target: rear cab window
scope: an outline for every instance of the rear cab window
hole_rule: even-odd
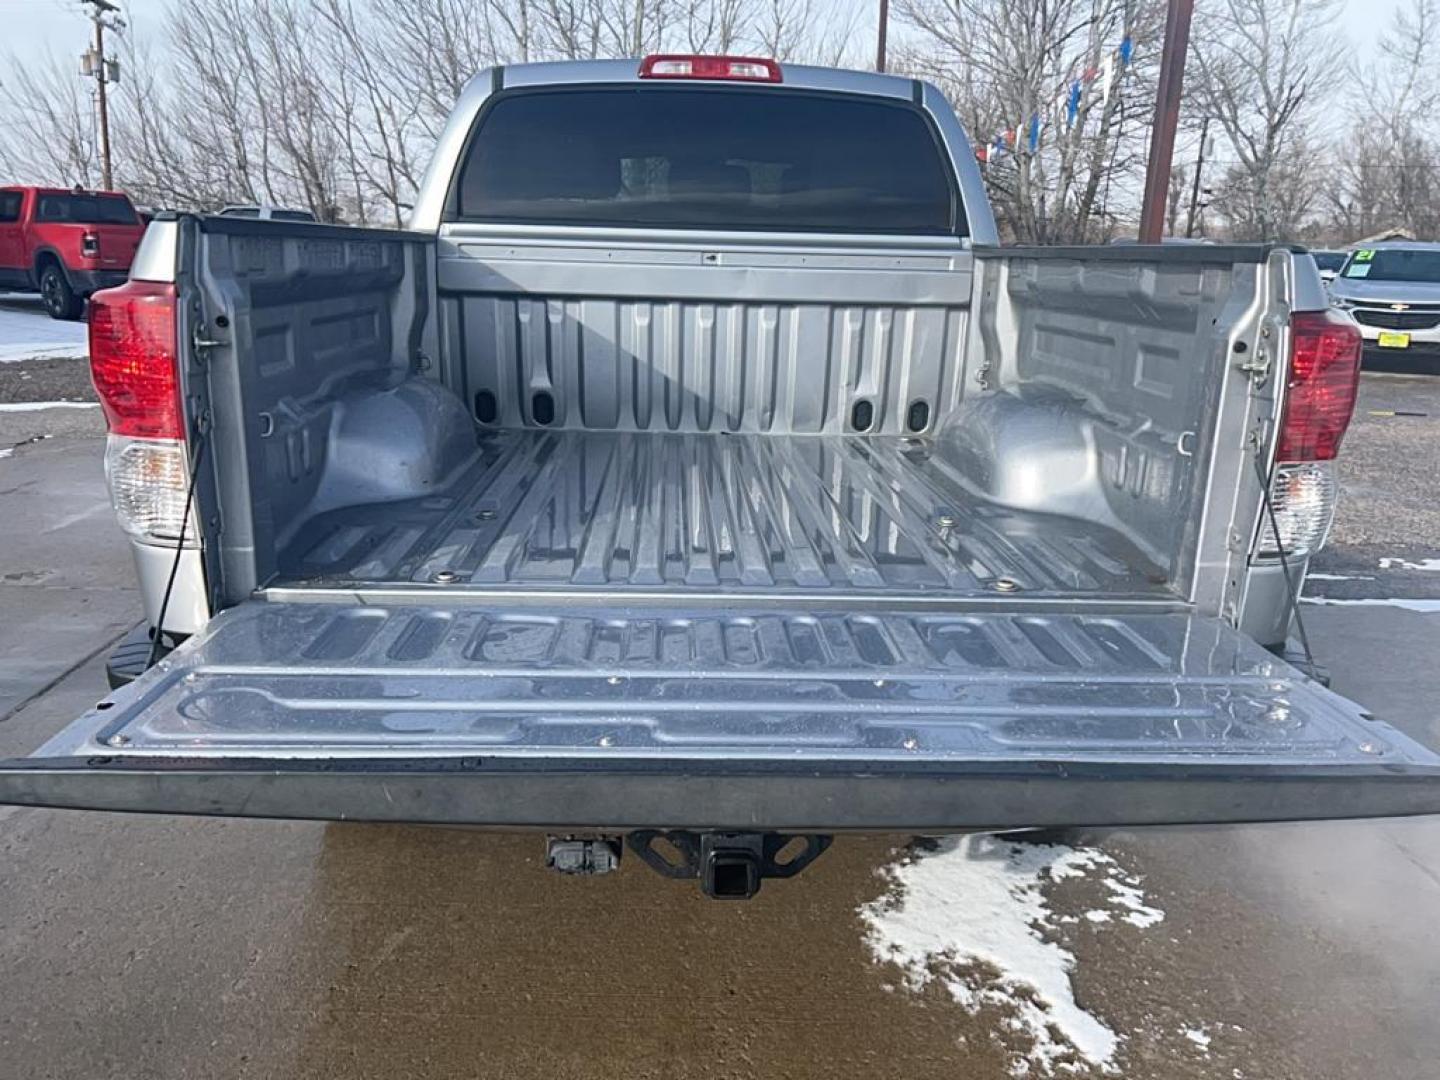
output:
[[[476,123],[452,198],[452,221],[715,230],[965,235],[965,218],[954,176],[929,117],[917,106],[897,100],[776,88],[626,85],[506,91],[491,100]]]
[[[19,221],[23,197],[23,193],[19,191],[0,191],[0,223],[13,223]]]
[[[68,193],[62,194],[39,194],[34,220],[45,222],[60,222],[94,224],[138,225],[138,218],[132,204],[124,196],[116,195]]]

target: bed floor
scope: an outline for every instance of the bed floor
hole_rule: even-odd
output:
[[[632,434],[526,430],[484,435],[474,464],[447,490],[423,499],[334,510],[308,521],[281,557],[281,584],[342,585],[389,583],[484,586],[488,589],[704,592],[948,597],[1003,593],[1149,598],[1173,596],[1162,572],[1121,535],[1087,522],[1000,507],[968,493],[927,440],[893,437]]]

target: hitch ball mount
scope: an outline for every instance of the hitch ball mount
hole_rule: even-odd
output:
[[[666,877],[685,879],[698,878],[706,895],[716,899],[749,899],[757,893],[765,879],[793,877],[812,863],[832,843],[832,837],[822,834],[726,833],[644,830],[626,836],[627,846],[650,867]],[[655,847],[658,840],[665,841],[669,851]]]
[[[801,872],[832,844],[832,836],[821,834],[785,834],[750,832],[709,832],[641,830],[625,835],[625,845],[649,867],[668,878],[699,879],[704,894],[717,899],[749,899],[755,895],[766,878],[789,878]],[[547,839],[546,866],[567,875],[594,876],[618,870],[623,850],[618,837],[551,837]]]

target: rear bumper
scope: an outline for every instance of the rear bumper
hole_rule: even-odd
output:
[[[1363,345],[1362,369],[1403,374],[1440,374],[1440,342],[1414,341],[1406,348],[1379,347],[1374,341],[1366,340]]]
[[[88,295],[102,289],[114,287],[124,284],[128,280],[129,270],[92,270],[66,267],[66,275],[74,292]]]
[[[1379,345],[1377,336],[1366,336],[1363,341],[1363,348],[1367,354],[1374,353],[1403,356],[1407,353],[1421,353],[1429,355],[1440,355],[1440,338],[1435,339],[1412,336],[1409,343],[1406,347],[1389,347]]]
[[[199,768],[193,760],[91,759],[84,761],[35,759],[0,764],[0,802],[34,806],[203,815],[448,824],[557,831],[663,829],[796,832],[873,831],[927,833],[992,830],[1017,827],[1191,824],[1414,815],[1440,812],[1440,770],[1429,766],[1316,766],[1305,769],[1247,764],[1122,766],[1032,763],[935,766],[737,766],[716,762],[619,766],[578,760],[540,763],[498,759],[304,763],[232,759]]]

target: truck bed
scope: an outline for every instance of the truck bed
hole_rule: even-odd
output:
[[[714,435],[512,430],[482,434],[474,461],[443,491],[407,502],[348,507],[313,517],[284,549],[278,586],[396,584],[552,592],[639,591],[801,594],[847,598],[879,593],[887,601],[1003,595],[1101,596],[1108,600],[1169,597],[1165,573],[1118,532],[1069,517],[1008,509],[968,492],[928,439],[897,437]]]
[[[998,248],[971,148],[939,91],[905,79],[789,67],[769,106],[800,90],[808,102],[924,111],[950,158],[941,184],[967,220],[883,234],[865,212],[813,233],[731,230],[746,162],[779,179],[781,198],[897,188],[875,205],[944,206],[908,193],[909,168],[848,168],[878,142],[857,127],[791,124],[797,150],[721,125],[742,90],[708,104],[717,123],[662,127],[636,118],[602,162],[543,155],[509,178],[483,170],[550,146],[526,123],[485,133],[510,96],[606,93],[604,118],[644,95],[633,61],[487,71],[464,92],[405,232],[186,216],[151,226],[138,261],[148,344],[108,343],[145,381],[173,361],[187,425],[185,446],[118,433],[107,454],[152,623],[184,643],[22,761],[0,762],[0,803],[129,811],[453,823],[574,834],[618,836],[665,874],[700,874],[711,893],[740,896],[805,864],[773,859],[784,833],[804,833],[810,858],[836,829],[925,833],[1018,827],[1251,821],[1435,812],[1440,803],[1440,759],[1263,649],[1285,642],[1293,578],[1256,543],[1299,314],[1325,310],[1311,261],[1288,250],[1214,245]],[[636,222],[619,182],[643,171],[673,203],[677,220]],[[684,863],[651,861],[653,830],[682,830]],[[515,198],[551,204],[515,217]],[[682,215],[714,193],[707,219]]]

